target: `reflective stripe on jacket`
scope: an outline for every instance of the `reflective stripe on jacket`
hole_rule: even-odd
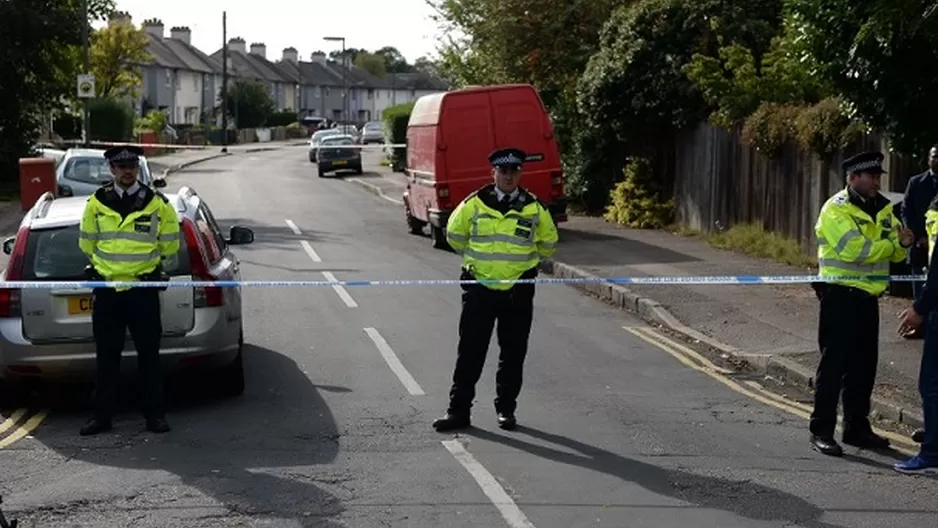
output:
[[[513,207],[504,214],[489,205],[480,197],[480,193],[493,193],[492,186],[488,186],[467,198],[457,207],[448,220],[446,234],[449,245],[463,257],[463,265],[477,280],[517,280],[526,272],[536,267],[542,258],[548,258],[554,254],[559,236],[552,216],[533,194],[522,190]],[[509,290],[514,284],[484,284],[492,289]]]
[[[101,201],[96,193],[87,200],[80,226],[79,247],[89,258],[96,271],[108,281],[132,281],[157,269],[162,260],[175,256],[180,247],[179,220],[175,209],[162,195],[154,193],[140,210],[132,212],[125,217]]]
[[[938,210],[934,209],[929,209],[925,215],[925,227],[928,238],[928,261],[930,264],[935,247],[937,241],[938,243]]]
[[[890,262],[902,262],[906,256],[906,249],[901,247],[898,236],[899,221],[893,213],[893,205],[889,203],[880,209],[874,218],[850,201],[849,193],[846,189],[837,193],[823,205],[815,226],[818,243],[818,256],[819,274],[827,277],[848,276],[888,276]],[[860,281],[842,280],[834,283],[857,288],[876,296],[883,294],[889,284],[885,281]]]

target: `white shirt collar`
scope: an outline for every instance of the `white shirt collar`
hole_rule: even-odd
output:
[[[501,201],[506,194],[505,192],[500,189],[496,186],[495,185],[495,190],[499,201]],[[516,198],[518,196],[519,192],[518,188],[517,188],[509,195],[512,200]]]
[[[132,186],[125,190],[119,185],[115,184],[114,189],[118,194],[119,196],[123,197],[126,195],[131,195],[139,191],[140,187],[139,183],[135,182]]]

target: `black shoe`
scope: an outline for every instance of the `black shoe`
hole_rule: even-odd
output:
[[[112,422],[108,420],[91,419],[81,428],[80,433],[81,436],[91,436],[112,430]]]
[[[171,430],[169,425],[165,418],[153,418],[151,419],[147,419],[146,423],[146,427],[148,431],[159,434],[160,433],[165,433]]]
[[[924,438],[925,432],[923,429],[918,429],[913,432],[912,437],[911,437],[914,442],[918,443],[922,443],[924,442]]]
[[[843,443],[860,448],[873,450],[889,448],[890,444],[889,440],[870,431],[854,433],[852,432],[849,433],[845,432],[842,438]]]
[[[515,430],[517,427],[517,421],[513,413],[498,413],[497,418],[498,425],[501,429],[508,430]]]
[[[813,449],[825,455],[839,457],[843,455],[842,447],[835,441],[833,437],[821,437],[813,435],[812,434],[810,442]]]
[[[447,413],[447,414],[433,422],[434,429],[439,432],[446,432],[456,430],[469,428],[471,425],[471,419],[467,416],[460,416]]]

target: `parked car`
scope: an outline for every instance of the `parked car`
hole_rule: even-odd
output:
[[[87,199],[83,197],[58,198],[46,192],[25,216],[16,235],[4,241],[3,250],[9,257],[8,267],[0,275],[0,397],[16,399],[33,382],[40,380],[85,380],[93,377],[96,366],[91,317],[92,290],[86,288],[12,289],[3,287],[7,281],[83,281],[88,260],[78,247],[79,224]],[[209,368],[211,373],[205,379],[215,383],[219,391],[227,395],[240,395],[244,388],[242,358],[243,334],[241,290],[237,288],[206,287],[202,288],[170,287],[161,293],[163,337],[160,358],[165,372],[188,367]],[[249,229],[233,225],[224,237],[207,203],[192,189],[183,186],[176,194],[165,194],[179,214],[181,246],[176,256],[168,261],[164,269],[173,282],[227,280],[240,280],[239,262],[231,246],[252,243],[255,234]],[[135,348],[128,335],[122,365],[124,373],[136,372]]]
[[[338,131],[340,134],[347,135],[353,138],[355,143],[359,143],[361,139],[361,133],[355,125],[351,124],[338,124],[334,129]]]
[[[309,158],[310,162],[315,163],[317,162],[317,158],[318,146],[323,138],[331,136],[342,135],[337,129],[330,129],[320,130],[312,134],[308,142],[309,146]]]
[[[320,144],[321,148],[318,154],[318,173],[320,178],[324,177],[327,173],[345,169],[354,171],[359,175],[363,173],[360,147],[355,149],[356,143],[354,138],[348,135],[337,135],[324,138]]]
[[[94,193],[99,187],[113,178],[109,165],[104,155],[105,150],[91,149],[69,149],[55,170],[59,196],[88,196]],[[139,180],[144,184],[160,188],[165,187],[166,183],[162,178],[154,178],[145,157],[140,157],[140,169]]]
[[[382,144],[385,142],[385,135],[382,123],[378,121],[367,122],[362,128],[361,135],[361,144],[369,144],[373,143]]]

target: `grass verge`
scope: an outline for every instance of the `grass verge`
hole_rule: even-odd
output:
[[[728,250],[793,266],[808,268],[816,267],[817,262],[815,257],[804,254],[798,242],[791,238],[766,230],[760,224],[738,224],[723,232],[704,234],[681,226],[673,226],[668,230],[679,236],[695,236],[703,239],[711,246],[719,249]]]

